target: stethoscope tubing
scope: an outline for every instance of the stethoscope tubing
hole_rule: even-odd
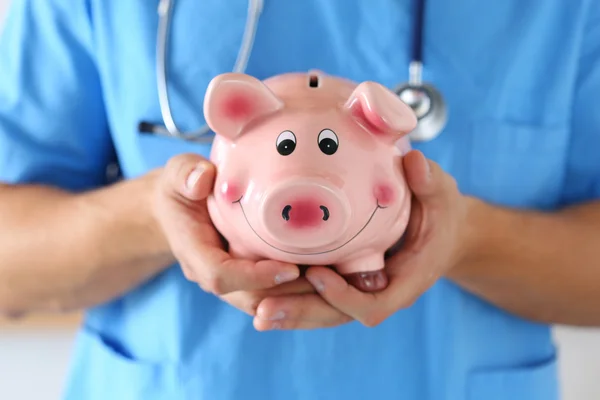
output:
[[[174,6],[174,0],[161,0],[158,9],[159,19],[157,37],[156,67],[157,73],[157,85],[160,109],[164,125],[159,125],[141,121],[139,128],[140,132],[174,137],[197,142],[212,142],[212,137],[208,136],[210,129],[206,124],[196,131],[181,131],[174,120],[170,104],[168,88],[168,39],[170,35],[172,17]],[[233,70],[235,72],[244,72],[247,67],[254,42],[259,18],[263,8],[263,0],[248,0],[248,13],[241,46]]]
[[[170,103],[168,85],[168,41],[170,36],[172,17],[174,10],[174,0],[160,0],[158,8],[159,22],[158,24],[156,54],[157,85],[160,109],[163,121],[163,125],[142,121],[138,128],[141,133],[172,137],[194,142],[211,143],[213,139],[210,128],[206,124],[196,131],[181,131],[174,120]],[[445,124],[446,112],[444,100],[439,92],[430,84],[425,85],[422,81],[424,20],[425,16],[425,0],[416,0],[415,21],[411,61],[409,67],[409,81],[395,89],[397,94],[408,91],[427,97],[429,110],[418,117],[420,125],[408,135],[412,140],[419,141],[430,140],[438,135]],[[249,0],[246,24],[239,52],[233,70],[235,72],[244,72],[247,67],[254,43],[255,37],[260,16],[263,9],[263,0]]]

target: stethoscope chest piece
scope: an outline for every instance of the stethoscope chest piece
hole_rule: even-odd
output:
[[[418,122],[417,127],[408,134],[411,141],[419,142],[430,141],[438,137],[445,127],[447,120],[447,107],[444,99],[440,92],[432,85],[426,83],[416,84],[407,83],[402,85],[395,90],[396,94],[415,112]]]
[[[440,91],[431,84],[423,81],[422,77],[423,67],[422,55],[424,51],[423,44],[425,13],[425,0],[416,0],[414,35],[412,50],[412,58],[409,67],[409,78],[408,82],[397,87],[394,91],[408,106],[410,106],[416,115],[418,123],[415,129],[409,133],[409,140],[416,142],[421,142],[430,141],[438,137],[444,129],[447,121],[447,105]]]

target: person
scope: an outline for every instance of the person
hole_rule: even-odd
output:
[[[434,82],[448,101],[448,123],[440,137],[415,145],[402,164],[415,199],[408,235],[400,250],[385,261],[390,285],[375,295],[359,291],[330,269],[312,266],[302,276],[298,267],[268,259],[255,263],[230,257],[207,215],[206,200],[217,170],[207,160],[212,145],[137,133],[140,120],[161,121],[155,67],[158,1],[56,1],[12,0],[0,41],[0,176],[0,308],[5,316],[84,310],[64,399],[209,399],[214,400],[349,399],[507,399],[550,400],[559,398],[558,355],[549,329],[553,324],[600,325],[600,245],[600,112],[600,6],[598,2],[428,1],[424,38],[425,79]],[[265,1],[246,73],[261,79],[286,72],[316,69],[358,82],[372,80],[391,88],[407,79],[413,21],[413,1]],[[170,33],[169,84],[173,114],[181,129],[192,130],[203,125],[202,104],[207,85],[214,76],[231,70],[237,56],[246,19],[247,2],[177,1]]]

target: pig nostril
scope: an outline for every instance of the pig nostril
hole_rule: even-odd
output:
[[[328,220],[330,215],[329,211],[327,207],[321,205],[320,208],[323,212],[323,220],[326,221]]]
[[[299,218],[294,217],[294,220],[302,220],[311,219],[311,213],[314,218],[316,216],[308,210],[304,210],[305,213],[302,212],[303,207],[300,207],[298,212],[300,213]],[[292,205],[286,205],[282,211],[282,218],[286,221],[290,221],[290,214],[292,210]],[[320,208],[323,214],[322,220],[325,221],[329,220],[330,214],[329,209],[325,206],[321,205]]]
[[[282,216],[284,220],[289,221],[290,217],[289,214],[292,207],[290,205],[286,205],[283,210],[282,212]]]

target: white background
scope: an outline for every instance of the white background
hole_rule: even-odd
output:
[[[0,399],[13,400],[59,400],[60,394],[69,360],[74,332],[67,330],[50,329],[31,331],[8,331],[0,332]],[[561,328],[555,330],[557,341],[562,358],[560,368],[564,395],[563,400],[600,400],[600,330]],[[6,10],[9,0],[0,0],[0,22]]]

